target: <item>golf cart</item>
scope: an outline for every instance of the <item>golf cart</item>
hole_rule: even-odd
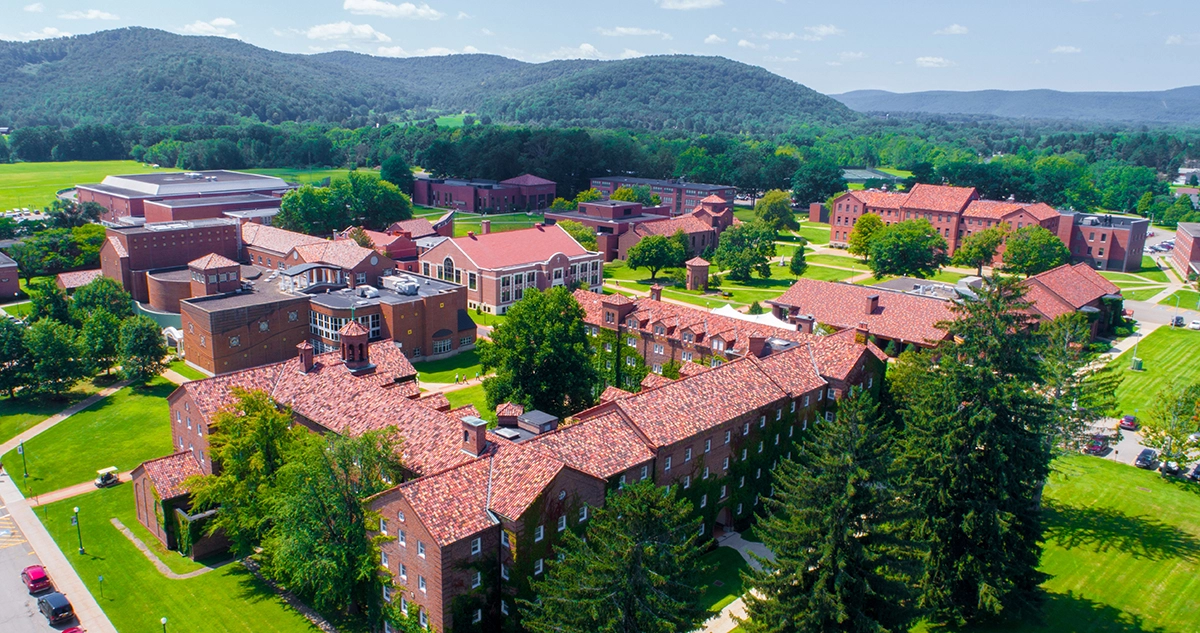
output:
[[[117,485],[120,481],[117,467],[109,467],[97,471],[98,476],[94,481],[95,486],[99,488],[103,488]]]

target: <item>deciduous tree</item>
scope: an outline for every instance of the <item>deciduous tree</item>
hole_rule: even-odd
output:
[[[25,328],[6,318],[0,320],[0,390],[10,397],[13,397],[17,389],[26,385],[29,379],[30,364],[33,358],[27,351],[24,340],[25,334]]]
[[[1016,230],[1008,236],[1002,260],[1006,271],[1025,275],[1026,277],[1038,274],[1062,265],[1070,261],[1070,251],[1057,236],[1041,226],[1031,225]]]
[[[558,560],[548,559],[546,577],[530,582],[538,601],[519,600],[523,627],[532,633],[622,633],[694,631],[709,615],[700,601],[704,588],[696,583],[706,570],[701,561],[699,521],[691,517],[692,505],[676,495],[676,487],[664,489],[649,481],[641,481],[609,493],[607,501],[587,524],[586,538],[566,530],[557,549]]]
[[[798,229],[799,225],[796,220],[789,193],[779,190],[772,190],[767,192],[756,203],[754,209],[755,214],[758,219],[776,230],[788,229],[793,230]]]
[[[414,179],[412,170],[407,160],[400,154],[392,154],[381,163],[380,174],[381,179],[394,185],[405,195],[411,196],[413,192]]]
[[[885,227],[883,222],[877,214],[865,213],[856,220],[847,241],[849,253],[864,258],[870,258],[870,245],[872,238],[880,233]]]
[[[654,280],[659,270],[668,267],[677,266],[682,262],[684,255],[677,242],[666,236],[660,235],[650,235],[643,238],[627,250],[626,265],[632,269],[645,268],[650,272],[650,280]]]
[[[847,185],[842,175],[842,171],[836,162],[817,156],[812,156],[801,162],[792,179],[793,197],[798,203],[803,204],[825,200],[831,196],[847,189]]]
[[[759,221],[735,225],[725,230],[719,238],[718,246],[713,257],[721,268],[729,270],[729,278],[736,281],[749,281],[752,270],[764,278],[769,278],[771,273],[770,260],[775,254],[775,240],[777,235],[774,229]]]
[[[923,278],[931,277],[950,260],[946,257],[947,242],[928,221],[920,219],[902,221],[886,227],[874,235],[869,242],[869,263],[877,280],[890,275]]]
[[[1200,454],[1200,438],[1195,435],[1200,427],[1200,383],[1187,384],[1172,379],[1159,391],[1142,421],[1143,444],[1160,450],[1162,461],[1173,461],[1182,466],[1192,463]]]
[[[122,375],[133,384],[143,384],[162,372],[166,368],[165,359],[167,351],[161,329],[155,321],[144,315],[139,315],[123,320],[120,330],[120,359]]]
[[[998,227],[990,227],[966,236],[952,257],[952,263],[957,266],[977,268],[977,275],[982,276],[982,267],[992,263],[998,250],[1004,239],[1004,231]]]
[[[99,310],[87,315],[84,320],[81,334],[83,347],[87,355],[87,359],[92,371],[103,371],[107,373],[118,361],[121,350],[121,321],[106,310]]]
[[[63,291],[51,280],[42,279],[39,283],[28,286],[31,296],[31,307],[30,318],[35,321],[45,318],[51,318],[63,323],[71,323],[71,313],[68,299]]]
[[[80,380],[87,375],[86,354],[79,342],[78,333],[69,325],[52,318],[42,318],[25,330],[24,343],[26,352],[31,360],[28,387],[32,392],[56,398],[63,396]]]
[[[556,223],[585,248],[592,251],[597,250],[597,240],[595,231],[591,228],[579,222],[568,220],[561,220]]]
[[[75,316],[75,321],[79,323],[85,322],[88,316],[101,311],[107,312],[119,320],[126,318],[133,315],[132,298],[130,294],[124,290],[120,283],[108,277],[101,276],[78,288],[71,297],[71,311]]]
[[[1048,438],[1053,449],[1061,454],[1077,453],[1083,446],[1097,423],[1114,415],[1117,403],[1115,393],[1123,377],[1105,366],[1091,367],[1096,355],[1090,351],[1091,327],[1087,315],[1080,312],[1071,312],[1039,326],[1041,343],[1038,355],[1041,365],[1041,381],[1054,417]]]

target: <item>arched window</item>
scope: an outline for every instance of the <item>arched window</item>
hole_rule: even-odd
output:
[[[361,342],[358,346],[358,355],[356,360],[360,360],[360,361],[365,359],[364,348],[363,344]]]
[[[449,281],[454,281],[454,265],[453,260],[449,257],[445,257],[443,264],[443,275],[442,279]]]

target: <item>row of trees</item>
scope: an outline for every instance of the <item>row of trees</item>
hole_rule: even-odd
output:
[[[359,226],[374,230],[384,230],[394,222],[410,219],[412,215],[412,205],[410,199],[395,183],[353,170],[347,177],[333,180],[329,187],[306,185],[285,194],[281,202],[280,211],[273,220],[273,224],[281,228],[311,235],[326,235],[343,230],[350,226]],[[411,171],[408,183],[411,189]]]
[[[18,264],[19,274],[28,281],[36,276],[51,275],[77,269],[99,267],[99,252],[105,240],[105,228],[98,224],[83,224],[72,228],[54,228],[43,230],[8,248],[6,253]]]

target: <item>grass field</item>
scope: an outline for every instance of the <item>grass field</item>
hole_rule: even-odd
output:
[[[1143,359],[1143,371],[1131,371],[1130,365],[1134,350],[1130,349],[1109,363],[1111,367],[1125,378],[1116,392],[1121,414],[1133,414],[1144,411],[1171,378],[1186,382],[1200,381],[1200,364],[1196,360],[1200,355],[1200,332],[1180,328],[1160,327],[1137,343],[1137,356]]]
[[[718,612],[745,592],[740,573],[750,567],[737,551],[729,547],[719,547],[701,557],[702,564],[712,566],[709,572],[700,576],[699,583],[708,586],[700,602],[711,612]]]
[[[807,255],[805,259],[810,264],[820,264],[852,269],[861,272],[866,272],[871,269],[860,260],[854,257],[823,254]]]
[[[528,214],[523,213],[499,214],[486,216],[462,213],[455,216],[454,223],[454,231],[455,237],[462,237],[467,235],[468,231],[473,231],[479,235],[482,220],[486,219],[490,220],[490,232],[503,232],[533,227],[534,224],[544,222],[544,216],[539,213]]]
[[[1165,287],[1159,286],[1154,287],[1142,287],[1131,289],[1122,288],[1122,295],[1126,300],[1137,301],[1145,301],[1162,291]]]
[[[143,461],[169,453],[171,449],[169,415],[166,398],[174,389],[174,385],[161,377],[152,380],[146,388],[125,388],[85,409],[25,443],[25,454],[30,475],[28,482],[29,493],[36,494],[56,490],[93,479],[97,469],[114,466],[123,471],[131,470]],[[3,456],[4,467],[10,472],[21,472],[21,456],[14,450]]]
[[[828,244],[830,240],[830,227],[828,223],[803,222],[800,228],[797,232],[812,244]]]
[[[32,302],[23,302],[21,303],[16,303],[3,306],[2,310],[8,314],[19,319],[23,319],[32,312]]]
[[[451,408],[458,408],[472,403],[480,413],[482,418],[491,422],[496,422],[496,416],[493,409],[488,408],[486,400],[486,393],[481,383],[470,387],[448,392],[445,394],[450,403]]]
[[[456,375],[474,378],[477,373],[483,373],[476,350],[470,350],[451,357],[434,361],[412,363],[418,374],[420,382],[451,383]]]
[[[31,427],[93,394],[115,381],[115,378],[102,376],[92,381],[85,381],[78,384],[61,400],[27,396],[15,398],[5,398],[0,401],[0,443],[5,442]]]
[[[289,182],[296,182],[302,184],[309,184],[318,183],[326,178],[335,179],[346,178],[350,170],[346,169],[329,169],[267,168],[260,169],[246,169],[245,172],[279,177]],[[359,172],[376,176],[380,173],[376,170],[362,169]]]
[[[164,577],[109,520],[115,516],[146,544],[158,550],[157,555],[174,571],[181,573],[202,569],[202,565],[157,548],[157,542],[137,520],[129,483],[51,504],[37,510],[38,515],[118,631],[154,633],[160,630],[159,618],[168,618],[168,631],[219,631],[225,633],[315,633],[319,630],[274,594],[272,590],[237,563],[226,565],[192,578],[175,580]],[[83,555],[77,554],[76,528],[71,525],[72,509],[79,506],[79,529],[86,551]]]
[[[467,116],[474,116],[468,113],[461,113],[459,114],[437,116],[435,122],[437,126],[442,127],[456,128],[464,126],[464,118]]]
[[[183,360],[177,360],[169,364],[170,369],[191,380],[201,380],[208,377],[201,372],[190,366]]]
[[[1200,292],[1183,289],[1176,292],[1159,302],[1160,305],[1173,307],[1177,306],[1182,309],[1195,310],[1200,309]]]
[[[16,208],[44,208],[52,203],[58,190],[69,188],[79,184],[100,183],[107,175],[145,173],[156,171],[176,171],[172,170],[156,170],[135,160],[118,161],[83,161],[0,164],[0,211]]]

